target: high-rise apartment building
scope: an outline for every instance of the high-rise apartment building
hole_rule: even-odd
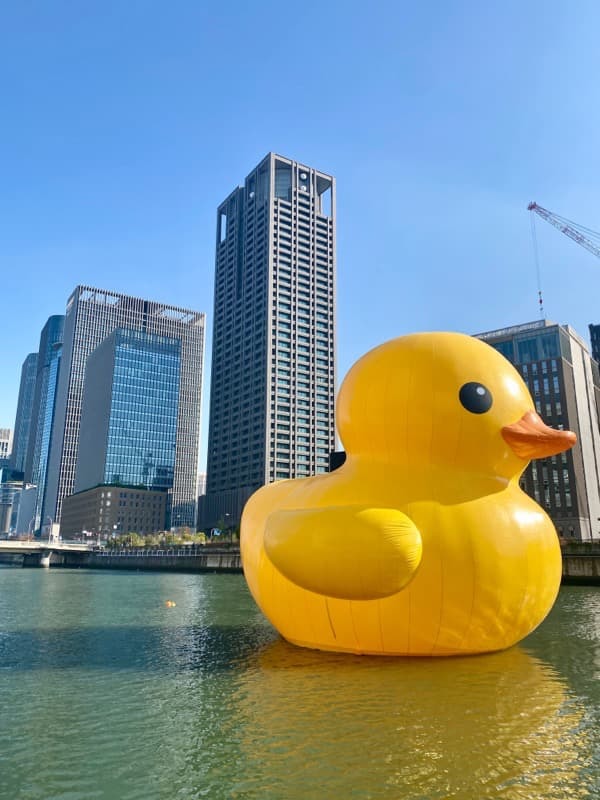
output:
[[[477,335],[503,354],[519,371],[530,390],[538,413],[550,427],[569,429],[576,433],[578,442],[572,450],[553,456],[532,461],[521,478],[521,487],[542,506],[553,520],[561,537],[585,540],[600,539],[600,433],[599,429],[600,377],[597,363],[592,359],[584,342],[571,327],[542,320]]]
[[[201,526],[208,527],[223,519],[238,522],[245,501],[258,487],[278,479],[300,477],[328,471],[328,457],[335,440],[334,400],[335,386],[335,178],[292,160],[271,153],[247,176],[244,185],[234,190],[218,208],[209,440],[207,471],[207,492],[202,501]]]
[[[57,385],[61,358],[64,327],[64,315],[52,315],[47,321],[41,333],[37,364],[37,370],[30,433],[24,469],[25,479],[37,487],[37,493],[34,512],[34,530],[40,530],[44,516],[46,481],[48,461]]]
[[[25,359],[22,366],[17,408],[14,428],[11,461],[12,468],[20,472],[24,471],[25,462],[30,435],[38,358],[38,353],[30,353]]]
[[[175,450],[175,461],[178,466],[173,484],[172,507],[172,521],[174,525],[194,525],[196,520],[196,478],[198,465],[205,314],[87,286],[77,286],[68,301],[65,318],[63,351],[58,383],[47,480],[45,514],[56,522],[60,520],[63,499],[73,493],[79,440],[81,411],[87,357],[117,328],[180,340],[181,364],[178,400],[178,423]]]

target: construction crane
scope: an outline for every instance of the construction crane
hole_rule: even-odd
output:
[[[540,206],[535,202],[530,202],[527,208],[531,213],[531,230],[538,284],[538,300],[541,319],[545,317],[544,310],[541,283],[541,276],[533,212],[539,216],[593,254],[600,258],[600,233],[572,221],[554,213]]]
[[[540,206],[534,202],[528,204],[528,210],[535,213],[593,254],[600,258],[600,233],[594,231],[556,214]]]

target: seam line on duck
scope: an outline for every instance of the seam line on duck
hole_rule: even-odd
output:
[[[354,637],[356,645],[356,652],[361,652],[361,647],[359,639],[356,628],[355,620],[353,610],[353,601],[348,600],[349,613],[352,626],[352,630]]]
[[[329,601],[327,597],[324,597],[325,605],[327,616],[333,637],[336,641],[337,639],[336,632],[333,623],[330,611],[329,605]]]
[[[477,563],[475,557],[473,543],[473,532],[469,529],[468,541],[470,558],[472,566],[472,573],[473,577],[472,584],[471,601],[468,620],[466,627],[457,649],[463,651],[465,642],[468,640],[473,618],[473,612],[475,605],[475,600],[476,588],[479,584],[479,580],[477,574]]]
[[[527,548],[525,562],[525,578],[523,582],[523,585],[521,601],[517,614],[515,616],[515,622],[520,626],[520,619],[524,608],[527,595],[527,587],[529,584],[529,577],[531,572],[530,567],[530,558],[531,560],[530,548]]]

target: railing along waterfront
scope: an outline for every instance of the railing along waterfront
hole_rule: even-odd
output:
[[[234,546],[227,547],[206,545],[189,547],[97,549],[90,553],[84,565],[91,568],[169,570],[208,572],[242,572],[240,549]]]

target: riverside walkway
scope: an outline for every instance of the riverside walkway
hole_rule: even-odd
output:
[[[200,572],[221,572],[242,573],[240,550],[237,546],[203,545],[142,548],[104,549],[95,544],[57,541],[33,541],[5,540],[0,542],[0,561],[4,553],[7,558],[22,556],[24,567],[82,567],[96,569],[109,569]]]
[[[30,567],[43,566],[85,567],[95,569],[110,569],[166,571],[223,572],[241,573],[242,569],[239,546],[227,546],[204,545],[146,548],[103,549],[94,544],[57,541],[22,541],[14,540],[0,540],[0,562],[4,553],[6,558],[23,556],[23,566]],[[590,585],[600,585],[600,543],[569,542],[562,545],[562,583]]]

